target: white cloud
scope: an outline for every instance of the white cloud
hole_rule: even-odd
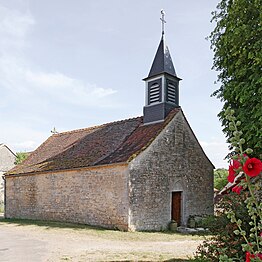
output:
[[[98,87],[93,84],[86,84],[81,81],[67,76],[61,73],[55,73],[35,72],[28,70],[24,72],[25,80],[30,86],[37,88],[42,92],[47,93],[58,100],[62,100],[67,103],[82,105],[99,106],[99,101],[101,102],[104,98],[117,92],[113,89],[109,89]]]
[[[25,73],[25,80],[37,86],[49,87],[54,88],[60,88],[66,86],[70,86],[73,84],[74,80],[68,77],[67,77],[60,73],[55,73],[53,74],[49,73],[49,74],[41,72],[37,73],[32,72],[31,70],[27,70]]]
[[[52,134],[49,132],[42,131],[36,130],[26,126],[22,126],[20,122],[18,120],[17,122],[13,121],[5,121],[4,124],[1,120],[1,126],[5,128],[0,128],[0,136],[1,140],[0,143],[3,143],[9,146],[11,150],[15,152],[24,151],[31,151],[33,150],[43,142],[46,138]]]
[[[0,6],[0,37],[1,35],[0,42],[1,52],[8,50],[16,51],[24,46],[25,42],[25,39],[26,35],[31,27],[35,24],[35,21],[30,13],[23,14],[15,10],[13,10]]]
[[[12,10],[2,7],[0,7],[0,12],[1,16],[0,23],[1,27],[0,28],[0,32],[3,32],[8,35],[15,37],[23,37],[25,36],[27,32],[29,27],[35,23],[34,19],[33,18],[30,14],[22,14],[16,11],[17,10]]]
[[[115,93],[115,90],[96,86],[95,84],[86,83],[80,80],[75,79],[60,72],[50,72],[44,69],[36,70],[36,66],[33,65],[28,58],[24,56],[22,51],[27,39],[27,32],[37,24],[31,14],[23,14],[17,11],[11,10],[0,6],[0,51],[2,54],[0,58],[0,88],[19,95],[19,100],[29,100],[29,95],[31,100],[32,101],[43,100],[45,96],[49,96],[58,103],[75,104],[82,106],[97,106],[101,105],[110,107],[110,99],[108,102],[107,97]]]
[[[35,65],[26,54],[25,50],[30,44],[29,32],[36,30],[37,22],[30,13],[24,13],[6,8],[0,5],[0,106],[1,109],[0,114],[1,123],[0,134],[1,142],[8,144],[14,151],[30,151],[34,149],[50,135],[48,127],[53,125],[61,115],[64,117],[63,111],[68,111],[75,110],[75,105],[85,108],[92,107],[100,107],[105,108],[116,107],[112,101],[111,96],[117,92],[113,89],[100,87],[72,77],[62,73],[58,67],[57,72],[48,71],[48,68],[43,68],[41,64]]]
[[[42,101],[45,99],[51,98],[58,103],[62,103],[74,105],[78,105],[87,107],[94,106],[111,107],[110,101],[107,97],[115,93],[115,90],[98,87],[94,84],[84,83],[83,81],[72,78],[61,73],[51,73],[32,70],[29,66],[15,58],[8,57],[0,58],[0,86],[13,94],[19,95],[19,101],[26,100],[30,105],[30,101]]]
[[[16,148],[23,148],[23,151],[31,151],[35,149],[37,145],[36,141],[28,140],[30,141],[24,141],[19,143],[15,143],[12,145]]]

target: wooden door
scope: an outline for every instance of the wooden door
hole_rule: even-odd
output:
[[[172,198],[171,215],[171,219],[176,221],[178,223],[178,227],[181,223],[181,200],[182,192],[172,192]]]

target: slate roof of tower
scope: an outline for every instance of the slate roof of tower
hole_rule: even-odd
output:
[[[167,73],[173,75],[173,76],[177,76],[175,70],[170,53],[168,48],[166,44],[165,43],[164,36],[162,36],[161,40],[159,45],[154,59],[149,74],[147,78],[163,73]]]
[[[109,164],[127,162],[137,155],[150,145],[150,144],[170,121],[181,109],[177,108],[171,111],[164,122],[147,125],[143,125],[143,117],[133,118],[88,128],[70,131],[52,135],[23,162],[8,172],[10,175],[51,171],[64,170]]]

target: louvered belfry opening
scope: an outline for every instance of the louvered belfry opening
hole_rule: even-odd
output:
[[[167,102],[170,102],[175,104],[178,105],[178,86],[174,81],[167,79],[166,82],[166,86],[167,90],[166,95],[167,93]]]
[[[164,36],[162,36],[159,46],[149,73],[148,77],[144,79],[146,86],[146,103],[144,107],[144,124],[148,124],[163,121],[170,111],[174,108],[179,107],[179,82],[181,79],[177,77],[171,57],[169,50],[164,41]]]
[[[148,84],[148,103],[149,105],[155,103],[161,102],[162,95],[161,80],[162,79],[158,79],[154,81],[150,81]]]

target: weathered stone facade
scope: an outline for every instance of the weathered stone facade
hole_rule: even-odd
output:
[[[171,219],[171,200],[172,192],[178,191],[182,193],[181,218],[181,224],[186,225],[189,215],[213,214],[213,166],[204,153],[188,124],[181,110],[175,116],[146,149],[125,163],[89,167],[80,169],[51,172],[43,172],[6,176],[6,191],[7,189],[5,216],[9,218],[22,218],[73,222],[125,230],[159,230],[166,229]]]
[[[2,178],[2,175],[6,172],[8,171],[15,166],[15,161],[16,157],[14,153],[5,145],[4,144],[0,144],[0,205],[3,204],[4,200],[4,182]]]
[[[171,200],[172,192],[182,192],[181,219],[181,224],[185,226],[190,215],[196,215],[213,214],[213,166],[207,158],[182,113],[181,111],[173,119],[152,144],[129,164],[130,182],[130,213],[129,227],[134,230],[157,230],[166,229],[171,219]]]
[[[7,218],[39,219],[44,220],[62,221],[80,223],[100,226],[108,228],[117,228],[123,230],[128,230],[128,184],[127,165],[115,165],[106,167],[90,168],[81,170],[73,171],[50,173],[41,173],[34,175],[11,176],[6,179],[6,186],[7,194],[5,214]]]

